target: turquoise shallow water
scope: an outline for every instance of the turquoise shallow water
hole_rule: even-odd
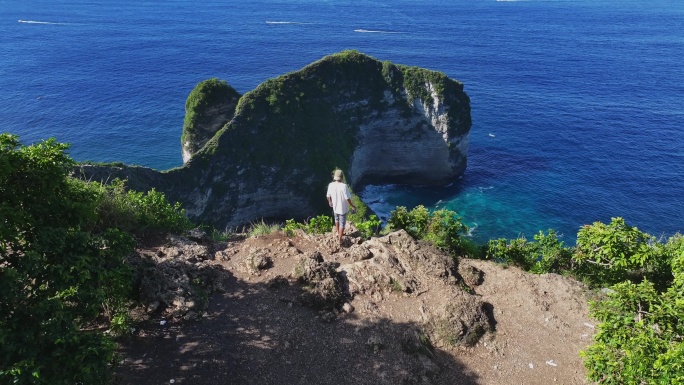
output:
[[[247,92],[268,78],[297,69],[327,54],[352,48],[384,60],[438,70],[463,82],[472,102],[473,123],[468,168],[465,175],[446,188],[371,186],[361,193],[382,216],[396,205],[446,207],[461,214],[477,240],[535,234],[538,230],[557,229],[571,244],[580,225],[619,216],[653,235],[667,235],[684,230],[684,82],[684,2],[674,1],[437,1],[315,1],[311,0],[191,2],[187,0],[121,2],[33,1],[0,1],[0,118],[4,130],[18,134],[26,144],[49,136],[72,144],[71,153],[77,160],[120,161],[164,169],[181,165],[180,142],[185,99],[196,83],[210,77],[225,79],[240,92]]]

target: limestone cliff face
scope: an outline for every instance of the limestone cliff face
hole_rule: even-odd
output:
[[[369,119],[359,126],[359,145],[354,152],[351,164],[351,174],[355,183],[372,182],[388,182],[408,184],[442,184],[463,173],[466,166],[466,157],[468,149],[468,130],[464,128],[470,126],[469,110],[463,110],[468,105],[467,100],[451,100],[445,105],[440,97],[433,89],[433,84],[426,80],[425,87],[430,90],[431,100],[413,99],[413,113],[410,117],[403,116],[399,110],[389,111],[378,118]],[[457,109],[455,118],[449,115],[451,107]],[[389,103],[393,105],[392,95],[388,94]]]
[[[155,177],[135,177],[138,182],[147,178],[152,186],[166,193],[170,199],[181,201],[191,218],[213,224],[221,228],[242,225],[262,218],[301,219],[330,211],[324,194],[333,169],[339,167],[346,171],[348,182],[354,187],[371,182],[442,184],[449,182],[464,172],[471,124],[469,99],[461,84],[437,72],[380,61],[354,51],[345,51],[324,58],[300,70],[267,81],[240,98],[231,120],[222,128],[180,168],[160,173]]]

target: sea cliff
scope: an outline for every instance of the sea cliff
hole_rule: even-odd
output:
[[[185,164],[180,168],[159,172],[144,168],[82,165],[76,173],[83,178],[106,181],[116,177],[128,179],[128,187],[141,190],[154,188],[165,193],[169,199],[181,202],[192,219],[222,227],[238,226],[262,218],[305,218],[328,210],[324,192],[332,170],[338,166],[347,172],[347,182],[356,188],[366,183],[446,184],[462,174],[466,168],[469,132],[471,127],[470,102],[460,83],[439,72],[382,62],[355,51],[344,51],[323,58],[299,70],[267,81],[242,96],[218,80],[200,83],[186,102],[186,113],[195,115],[186,119],[182,141]]]

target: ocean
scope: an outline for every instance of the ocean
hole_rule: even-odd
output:
[[[160,1],[49,0],[0,1],[0,119],[2,131],[17,134],[25,145],[50,137],[72,144],[69,153],[78,161],[116,161],[166,169],[182,165],[180,142],[185,100],[196,83],[214,76],[225,80],[243,94],[267,79],[298,69],[326,55],[351,48],[383,60],[441,71],[462,82],[470,97],[473,119],[466,175],[443,188],[393,185],[367,187],[359,194],[385,219],[396,205],[446,208],[456,211],[471,228],[470,235],[479,242],[492,238],[527,236],[554,228],[570,246],[580,226],[621,216],[631,225],[662,238],[684,230],[684,2],[677,0],[636,1],[632,0],[503,1],[487,0],[350,0]]]

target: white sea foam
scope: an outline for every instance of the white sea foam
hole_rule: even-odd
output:
[[[363,33],[372,33],[391,34],[401,34],[405,32],[392,31],[376,30],[359,29],[355,29],[354,32]]]
[[[466,236],[469,237],[473,237],[473,235],[475,231],[478,227],[478,224],[474,222],[472,223],[473,224],[468,226],[468,230]]]
[[[44,21],[24,20],[20,20],[22,19],[18,20],[19,23],[36,24],[55,25],[65,25],[68,23],[49,22]]]
[[[313,23],[304,22],[290,21],[267,21],[264,23],[269,24],[289,24],[306,25],[315,24]]]

